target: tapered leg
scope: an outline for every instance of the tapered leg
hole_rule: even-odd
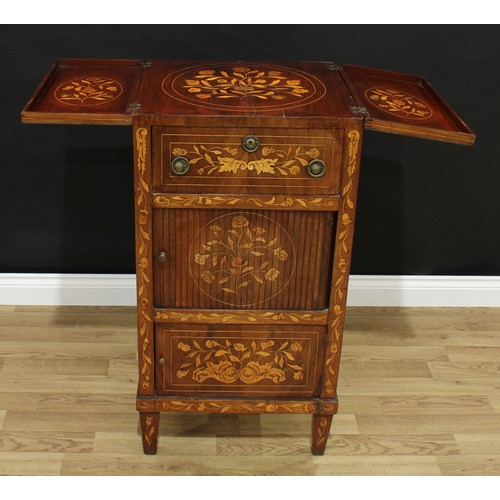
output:
[[[140,412],[140,418],[142,431],[142,435],[143,449],[145,454],[152,455],[156,454],[157,450],[158,433],[159,423],[159,412]]]
[[[333,417],[333,414],[314,414],[312,422],[312,438],[311,453],[314,455],[323,455],[325,451],[326,446]]]

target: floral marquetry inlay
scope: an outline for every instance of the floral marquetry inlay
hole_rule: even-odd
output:
[[[258,414],[265,413],[287,413],[294,414],[317,413],[318,409],[318,402],[313,402],[278,400],[232,400],[228,399],[216,400],[208,399],[204,401],[189,399],[176,400],[174,399],[162,399],[158,400],[146,400],[138,401],[137,406],[139,410],[146,411],[196,412],[201,413],[254,413]]]
[[[284,340],[250,340],[243,338],[236,339],[211,339],[203,340],[185,339],[177,341],[176,349],[181,352],[181,356],[177,356],[181,363],[176,372],[176,379],[188,378],[199,383],[212,380],[225,384],[241,383],[246,384],[254,384],[264,381],[269,381],[274,384],[280,384],[290,380],[301,381],[304,377],[304,369],[301,365],[303,355],[301,355],[308,345],[308,339]]]
[[[330,340],[325,362],[326,374],[324,384],[325,391],[330,397],[335,391],[335,363],[338,357],[343,327],[342,323],[345,316],[346,296],[346,285],[348,277],[348,264],[350,260],[349,239],[352,239],[356,190],[354,184],[354,176],[356,172],[360,140],[360,133],[356,130],[350,130],[347,135],[348,139],[348,148],[347,169],[344,186],[342,192],[342,201],[339,225],[337,229],[337,243],[338,253],[335,260],[336,264],[334,274],[336,278],[332,292],[332,312],[333,320],[331,324],[333,336]]]
[[[238,158],[242,149],[237,147],[209,146],[201,144],[195,144],[186,149],[183,145],[175,146],[172,151],[172,157],[181,156],[188,158],[191,165],[196,168],[196,174],[202,176],[209,176],[215,173],[237,174],[245,171],[257,175],[266,174],[286,176],[296,176],[305,170],[310,161],[319,158],[321,154],[320,149],[313,147],[282,147],[264,146],[261,150],[261,157],[248,161]]]
[[[165,93],[179,100],[200,106],[218,109],[237,109],[255,107],[270,109],[278,109],[301,106],[307,103],[313,102],[323,97],[326,91],[322,82],[312,75],[296,69],[266,64],[245,63],[245,65],[232,64],[221,64],[209,66],[198,66],[181,69],[166,77],[163,82],[162,87]]]
[[[226,303],[241,302],[241,295],[261,295],[261,300],[247,299],[256,304],[271,298],[264,293],[268,286],[274,290],[273,296],[280,292],[288,283],[295,270],[295,253],[294,246],[287,232],[277,223],[262,215],[241,212],[224,215],[210,222],[199,232],[192,245],[189,255],[192,277],[203,292],[219,301]],[[261,294],[251,294],[246,290],[255,289],[262,288]],[[222,291],[224,299],[218,298]]]
[[[159,322],[178,322],[201,323],[232,323],[237,324],[254,323],[270,323],[291,324],[296,323],[325,324],[327,317],[327,313],[322,311],[318,312],[258,311],[260,312],[243,310],[234,310],[230,313],[226,312],[187,311],[157,310],[155,314],[155,320]]]
[[[379,109],[385,112],[402,117],[410,119],[426,119],[432,116],[432,109],[426,104],[414,96],[397,90],[380,88],[373,88],[366,90],[365,94],[370,103]]]
[[[122,94],[123,90],[121,84],[115,80],[98,76],[90,76],[88,77],[76,78],[68,81],[62,84],[55,90],[54,95],[56,99],[63,103],[81,106],[91,106],[106,103],[114,100]]]
[[[154,196],[154,201],[155,207],[162,208],[181,208],[185,207],[206,208],[218,207],[233,208],[265,208],[282,209],[295,208],[317,210],[334,210],[338,205],[338,198],[334,197],[301,197],[280,195],[264,198],[265,197],[258,198],[246,195],[242,195],[238,197],[209,195],[186,195],[160,194]]]
[[[150,311],[151,306],[150,301],[151,265],[150,259],[151,247],[151,210],[149,206],[151,192],[145,179],[147,168],[148,140],[148,129],[141,127],[136,130],[136,167],[137,171],[136,176],[136,199],[137,227],[136,232],[137,236],[136,269],[137,292],[138,302],[138,326],[140,350],[139,354],[140,372],[140,389],[146,391],[151,390],[153,384],[152,347],[150,340],[152,329],[152,319]]]
[[[286,99],[286,96],[292,96],[300,99],[311,91],[304,87],[301,79],[290,79],[290,76],[282,71],[256,69],[240,66],[236,66],[226,70],[208,69],[198,70],[197,74],[191,79],[185,79],[185,89],[199,99],[244,99],[250,97],[266,100],[270,99],[279,100]]]

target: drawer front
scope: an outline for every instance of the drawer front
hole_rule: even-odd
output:
[[[332,241],[336,212],[284,211],[237,211],[202,209],[155,209],[153,221],[154,225],[153,247],[156,255],[163,255],[154,264],[155,281],[154,286],[156,307],[244,309],[322,310],[327,307],[327,289],[329,281]]]
[[[198,393],[231,395],[288,397],[292,396],[311,397],[319,395],[319,378],[322,362],[325,327],[317,326],[306,326],[252,327],[237,325],[199,325],[172,324],[156,326],[156,339],[157,395]]]
[[[153,179],[155,192],[188,193],[281,193],[284,187],[289,194],[338,194],[340,184],[343,130],[339,129],[246,129],[222,128],[188,129],[166,128],[155,128],[153,136],[155,155],[153,159],[154,168]],[[246,136],[256,137],[259,145],[253,152],[245,151],[243,144]],[[251,139],[244,146],[256,146],[255,140]],[[172,167],[174,160],[181,158],[181,164]],[[310,169],[317,177],[309,174]]]

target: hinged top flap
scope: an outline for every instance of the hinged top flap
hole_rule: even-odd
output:
[[[146,64],[136,60],[66,60],[57,61],[46,76],[21,114],[23,123],[93,124],[107,124],[130,125],[132,121],[132,114],[140,109],[140,105],[136,100]]]
[[[350,65],[342,65],[341,74],[357,105],[353,110],[354,113],[361,113],[365,119],[365,128],[380,131],[468,145],[472,145],[475,140],[475,135],[444,100],[437,93],[423,77]]]

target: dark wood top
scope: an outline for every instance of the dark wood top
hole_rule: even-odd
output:
[[[475,135],[423,77],[349,65],[338,66],[330,62],[154,61],[117,60],[57,60],[21,114],[26,123],[131,124],[133,115],[148,116],[152,124],[165,124],[163,117],[170,117],[169,125],[193,124],[191,117],[196,117],[198,125],[236,125],[247,123],[284,127],[342,126],[343,120],[364,120],[367,129],[470,145],[475,142]]]

